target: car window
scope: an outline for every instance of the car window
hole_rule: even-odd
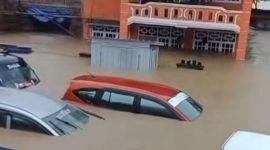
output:
[[[175,118],[175,115],[170,111],[172,110],[170,110],[163,105],[153,100],[142,98],[141,97],[140,109],[140,113],[153,115],[166,117],[171,118]]]
[[[68,104],[67,105],[58,111],[42,119],[44,121],[60,135],[64,135],[72,133],[72,132],[83,128],[84,125],[88,123],[89,119],[89,115],[88,115],[82,110],[78,108]]]
[[[111,93],[110,102],[111,103],[115,103],[125,105],[133,105],[134,97],[132,96],[126,95],[115,93]]]
[[[105,91],[102,96],[101,100],[105,102],[108,102],[109,104],[111,93],[107,91]]]
[[[3,86],[11,88],[19,88],[19,89],[28,87],[36,84],[40,81],[36,74],[35,73],[31,68],[27,67],[18,67],[16,68],[12,68],[8,70],[2,71],[0,75],[1,82]],[[12,65],[9,66],[12,67]]]
[[[194,108],[194,106],[187,100],[182,102],[176,107],[178,108],[187,116],[192,120],[194,120],[200,116],[201,114],[200,110]]]
[[[181,111],[184,116],[190,120],[194,120],[200,116],[203,111],[203,110],[202,106],[198,103],[192,98],[188,95],[182,92],[180,92],[175,96],[171,98],[168,102],[171,105],[180,111]]]
[[[0,110],[0,127],[6,127],[6,122],[7,116],[4,112]]]
[[[22,130],[27,131],[31,131],[41,133],[48,133],[45,131],[32,120],[28,118],[18,114],[10,112],[11,113],[6,112],[2,110],[0,110],[0,127],[2,127],[6,128],[8,116],[9,117],[11,118],[10,127],[12,129]]]
[[[46,132],[32,120],[29,119],[25,117],[23,117],[19,115],[12,115],[11,118],[11,129],[14,129],[27,131],[31,131],[39,133],[46,133]]]
[[[102,96],[101,102],[105,102],[104,105],[105,106],[110,107],[114,109],[126,111],[133,111],[133,105],[135,97],[131,95],[124,94],[113,92],[105,91]]]
[[[79,90],[77,93],[78,96],[87,102],[92,102],[94,100],[97,93],[97,91],[95,90]]]

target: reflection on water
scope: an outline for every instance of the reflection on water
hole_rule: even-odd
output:
[[[270,133],[269,107],[270,103],[268,95],[270,89],[269,84],[270,66],[269,68],[270,53],[268,41],[270,34],[269,32],[256,31],[256,36],[253,36],[251,58],[246,62],[236,62],[231,57],[213,56],[214,55],[193,56],[189,54],[172,51],[161,51],[160,66],[157,71],[150,73],[133,73],[115,72],[91,69],[89,64],[90,60],[86,58],[79,58],[78,53],[82,51],[88,51],[89,43],[87,42],[60,35],[53,35],[51,34],[43,35],[35,33],[8,34],[0,37],[1,43],[18,43],[31,45],[35,51],[32,55],[24,56],[37,72],[41,79],[41,83],[37,86],[30,89],[31,90],[48,96],[61,98],[69,84],[69,80],[79,74],[89,72],[120,75],[151,81],[159,82],[179,87],[198,101],[203,104],[205,111],[201,117],[191,123],[157,117],[140,115],[90,107],[87,107],[89,110],[105,117],[105,121],[93,118],[91,119],[89,124],[82,130],[63,137],[52,137],[40,134],[17,131],[11,131],[0,128],[0,145],[15,148],[19,150],[45,150],[49,149],[62,150],[68,149],[87,150],[91,149],[106,150],[146,150],[151,149],[162,150],[166,149],[203,150],[215,150],[219,149],[227,137],[233,132],[239,129]],[[184,69],[176,69],[175,63],[183,59],[191,59],[195,58],[203,63],[206,67],[205,71],[200,71]]]

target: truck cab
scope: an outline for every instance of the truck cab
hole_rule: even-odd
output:
[[[21,89],[26,88],[37,84],[41,81],[40,80],[33,69],[25,62],[23,58],[10,54],[7,52],[0,52],[0,86],[11,88]]]

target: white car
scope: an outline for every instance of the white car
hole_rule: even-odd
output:
[[[245,131],[237,131],[230,136],[224,144],[222,148],[222,150],[270,150],[270,136],[268,135],[257,133]]]
[[[26,130],[40,132],[55,136],[59,136],[63,135],[68,134],[78,129],[80,129],[88,122],[89,118],[88,114],[82,110],[61,100],[53,100],[36,94],[18,90],[5,88],[0,87],[0,126],[10,129]]]

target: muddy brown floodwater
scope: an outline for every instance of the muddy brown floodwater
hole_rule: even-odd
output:
[[[61,98],[69,84],[70,79],[79,74],[90,72],[97,73],[112,74],[131,77],[150,81],[154,81],[179,87],[191,95],[204,106],[204,112],[202,116],[194,122],[190,123],[157,117],[133,114],[97,108],[87,107],[90,110],[104,116],[107,121],[103,121],[93,118],[90,122],[84,129],[62,137],[53,137],[37,133],[0,129],[0,145],[20,150],[70,150],[74,149],[79,150],[174,150],[219,150],[226,139],[231,133],[237,130],[250,130],[270,134],[270,108],[269,90],[270,88],[270,45],[268,41],[270,38],[270,32],[254,31],[251,43],[253,48],[250,54],[250,59],[245,62],[237,62],[228,57],[207,55],[197,56],[170,51],[162,51],[160,58],[160,67],[156,72],[150,73],[130,73],[106,71],[91,69],[89,58],[78,58],[78,52],[84,51],[88,51],[90,44],[86,41],[75,39],[63,35],[32,33],[5,34],[0,36],[0,43],[17,43],[31,45],[35,51],[33,54],[24,56],[37,72],[42,81],[39,85],[29,90],[48,96],[53,97]],[[181,69],[176,69],[175,63],[182,58],[195,58],[202,61],[206,66],[205,71],[201,71]]]

